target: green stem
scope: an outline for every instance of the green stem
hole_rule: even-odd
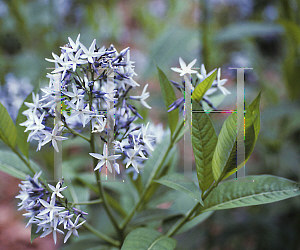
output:
[[[81,205],[88,205],[97,204],[102,202],[102,199],[96,199],[96,200],[81,202],[69,202],[67,203],[72,205],[70,206]]]
[[[194,213],[198,208],[201,204],[199,203],[197,203],[190,211],[186,213],[185,217],[179,220],[170,228],[166,234],[166,236],[171,237],[188,221],[189,221],[192,216]],[[218,184],[216,183],[214,183],[204,194],[202,198],[203,202],[206,198],[215,187],[217,187]]]
[[[140,196],[138,201],[134,206],[130,212],[124,220],[120,226],[121,229],[124,229],[135,213],[135,212],[139,207],[144,199],[151,185],[153,180],[160,170],[169,152],[172,148],[174,144],[174,142],[178,140],[177,136],[178,137],[182,129],[184,124],[182,119],[180,126],[179,124],[179,128],[175,133],[175,134],[172,138],[167,150],[155,172],[152,174],[151,174],[141,195]]]
[[[102,239],[108,242],[117,247],[121,246],[120,245],[120,242],[104,234],[96,229],[86,222],[82,225],[84,227],[95,235],[101,239]],[[80,221],[84,221],[81,219],[80,217]]]
[[[90,139],[82,135],[71,128],[67,125],[68,124],[64,122],[64,126],[73,134],[78,136],[89,142],[90,142]]]

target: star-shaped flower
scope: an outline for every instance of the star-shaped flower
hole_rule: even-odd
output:
[[[218,69],[217,77],[217,81],[216,79],[218,89],[225,95],[230,94],[232,93],[229,91],[224,87],[223,86],[227,81],[227,79],[222,79],[222,80],[220,79],[221,75],[221,68]]]
[[[43,132],[46,136],[41,144],[41,146],[43,146],[49,142],[51,141],[52,143],[52,145],[57,152],[59,152],[59,151],[56,140],[57,141],[60,141],[68,139],[67,137],[59,136],[57,135],[60,131],[58,127],[60,125],[58,124],[57,123],[51,133],[45,130]]]
[[[139,96],[130,96],[131,99],[136,99],[141,101],[142,105],[149,109],[151,109],[151,107],[145,102],[145,98],[146,99],[150,96],[149,92],[146,92],[146,90],[148,86],[148,84],[146,84],[141,95]]]
[[[89,153],[91,156],[95,158],[100,160],[98,164],[97,165],[94,170],[99,170],[100,172],[102,167],[105,163],[110,172],[112,173],[112,169],[110,161],[116,159],[122,156],[120,155],[112,155],[108,156],[108,152],[106,142],[103,147],[103,155],[95,153]]]
[[[60,211],[66,209],[63,207],[59,207],[55,206],[55,197],[52,197],[50,203],[50,204],[47,202],[41,199],[39,199],[40,203],[45,207],[45,209],[41,211],[38,215],[43,215],[49,213],[50,221],[52,221],[54,212],[56,211]]]
[[[84,54],[81,55],[81,58],[86,59],[87,59],[89,63],[94,63],[93,57],[97,57],[101,56],[106,53],[105,52],[104,48],[102,47],[99,51],[95,52],[95,49],[96,39],[94,39],[90,47],[89,46],[89,50],[82,44],[80,42],[80,45],[84,53]]]
[[[61,184],[59,181],[56,186],[56,187],[53,186],[49,184],[48,185],[52,191],[53,191],[52,196],[56,196],[55,195],[61,198],[65,198],[64,197],[61,193],[60,195],[60,192],[66,189],[67,187],[67,186],[62,188],[61,185]]]
[[[187,65],[186,64],[182,59],[180,56],[179,61],[181,69],[177,68],[172,68],[170,69],[176,72],[181,74],[179,75],[182,76],[186,74],[193,74],[195,73],[196,75],[197,71],[191,69],[195,63],[196,63],[197,59],[195,59],[190,63]]]
[[[85,221],[84,221],[79,224],[78,223],[80,215],[78,215],[74,223],[71,220],[69,221],[70,225],[67,229],[69,230],[64,239],[64,242],[65,244],[68,239],[72,234],[76,236],[77,237],[79,237],[77,230],[84,222],[85,224]]]

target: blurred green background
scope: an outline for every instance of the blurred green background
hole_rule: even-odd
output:
[[[252,67],[245,73],[245,98],[249,103],[262,89],[261,114],[261,132],[254,152],[246,166],[246,174],[273,174],[300,182],[300,81],[300,0],[294,0],[142,0],[1,0],[0,5],[0,64],[1,102],[6,102],[8,106],[17,101],[19,106],[26,97],[25,91],[18,93],[20,86],[28,85],[29,92],[36,86],[49,84],[45,74],[50,72],[51,63],[46,62],[43,58],[51,58],[51,52],[60,54],[59,46],[68,43],[68,36],[74,40],[81,33],[81,42],[87,46],[96,38],[98,46],[114,44],[118,51],[129,46],[131,50],[131,60],[135,61],[137,77],[134,79],[142,85],[149,83],[148,91],[150,92],[149,104],[153,108],[147,113],[156,124],[161,122],[167,127],[166,112],[160,90],[154,61],[173,80],[180,82],[178,74],[171,72],[170,67],[177,67],[179,55],[188,63],[197,57],[196,68],[204,63],[208,72],[217,67],[222,67],[222,78],[229,79],[225,86],[233,93],[220,104],[219,109],[234,109],[236,98],[236,71],[227,69],[231,67]],[[178,241],[177,249],[211,249],[215,250],[248,249],[300,249],[300,201],[298,197],[288,200],[261,206],[221,211],[217,211],[204,223],[185,233],[175,237]],[[46,168],[51,168],[51,154],[46,149],[43,156],[36,159]],[[211,114],[218,132],[226,116]],[[70,150],[65,158],[70,161],[74,151]]]

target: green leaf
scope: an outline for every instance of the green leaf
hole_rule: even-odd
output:
[[[212,167],[214,179],[218,182],[225,179],[238,170],[244,165],[250,157],[254,147],[255,143],[255,133],[251,113],[246,106],[245,119],[245,124],[243,124],[243,121],[240,121],[238,134],[240,139],[242,133],[244,133],[244,126],[245,128],[245,137],[244,141],[245,149],[245,162],[237,162],[237,123],[237,113],[232,113],[226,120],[223,125],[219,135],[218,140],[215,151],[213,157],[212,163]]]
[[[21,161],[19,157],[17,155],[10,151],[0,151],[0,170],[9,174],[17,178],[22,180],[26,179],[27,174],[28,175],[33,176],[33,174],[28,168],[23,161]],[[31,161],[31,165],[36,172],[40,171],[40,169],[38,165]]]
[[[200,193],[200,191],[193,181],[181,174],[177,173],[173,173],[163,177],[158,180],[154,181],[162,184],[171,188],[185,193],[192,197],[202,204],[203,204]]]
[[[156,250],[154,249],[161,250],[171,250],[175,248],[176,246],[176,240],[165,236],[153,229],[147,228],[139,228],[130,232],[125,239],[124,243],[121,249],[122,250]]]
[[[140,225],[144,225],[148,223],[146,222],[156,221],[160,221],[167,218],[176,215],[174,214],[178,215],[178,212],[167,209],[161,209],[156,208],[152,209],[149,209],[142,211],[136,215],[134,217],[130,222],[130,225],[135,225],[133,226]]]
[[[43,231],[41,230],[37,233],[36,233],[38,226],[35,224],[31,224],[31,243],[32,243],[34,239],[35,239],[41,235],[42,235]]]
[[[189,221],[184,224],[176,233],[176,234],[180,234],[185,232],[189,230],[203,222],[209,217],[212,215],[213,211],[207,211],[209,212],[202,213],[196,216],[196,217]]]
[[[195,160],[196,164],[197,172],[197,176],[199,181],[199,185],[202,192],[206,191],[211,185],[213,183],[214,179],[212,172],[212,159],[213,155],[217,142],[218,138],[215,131],[212,123],[207,113],[201,112],[193,112],[192,117],[192,143]],[[200,111],[202,110],[197,102],[193,102],[193,111]]]
[[[173,87],[168,79],[162,70],[157,66],[158,73],[161,90],[164,102],[167,110],[169,110],[169,107],[173,102],[177,100]],[[168,121],[171,133],[172,136],[176,128],[177,122],[178,124],[179,111],[178,109],[174,109],[173,111],[167,113],[168,117]]]
[[[249,176],[243,179],[225,182],[218,185],[207,197],[204,202],[204,207],[202,207],[202,212],[214,210],[228,209],[232,208],[241,207],[264,204],[282,200],[292,197],[300,195],[299,184],[293,181],[280,177],[273,176],[269,175],[261,175],[259,176]]]
[[[217,70],[215,70],[212,74],[205,79],[196,86],[192,94],[192,99],[195,100],[198,104],[201,101],[204,95],[212,85],[212,84],[215,79],[217,75]]]
[[[18,115],[16,119],[16,126],[18,141],[17,139],[17,144],[20,150],[27,159],[28,159],[29,155],[29,142],[27,142],[27,137],[28,139],[29,132],[24,132],[25,128],[24,126],[20,126],[19,124],[26,121],[27,120],[26,116],[21,113],[28,109],[28,108],[24,103],[25,102],[32,102],[32,93],[30,93],[27,97],[23,103],[18,112]]]
[[[253,122],[254,129],[255,133],[255,143],[257,140],[260,129],[260,112],[259,108],[261,96],[261,91],[258,95],[249,106],[249,110],[251,114]]]
[[[0,103],[0,139],[8,146],[13,149],[14,149],[16,144],[17,134],[16,128],[14,124],[5,107]]]

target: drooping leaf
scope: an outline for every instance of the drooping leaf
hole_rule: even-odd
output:
[[[198,112],[202,110],[199,105],[195,102],[193,102],[192,127],[192,143],[195,160],[196,164],[197,172],[197,176],[199,181],[199,185],[202,192],[206,191],[211,185],[213,183],[214,179],[212,172],[212,159],[213,155],[217,142],[218,138],[215,131],[212,123],[208,115],[203,112]]]
[[[237,124],[237,114],[233,113],[227,118],[223,125],[221,130],[213,157],[212,163],[212,167],[214,179],[218,182],[225,179],[238,170],[245,164],[251,155],[255,144],[255,133],[251,113],[246,106],[245,111],[244,121],[242,120],[238,121],[240,123]],[[241,160],[237,155],[237,143],[244,143],[245,147],[245,161]],[[243,134],[245,130],[245,138]],[[237,132],[237,127],[239,128]]]
[[[177,100],[173,87],[168,79],[162,70],[157,66],[161,91],[165,105],[167,110],[169,110],[169,106],[175,101]],[[169,126],[170,127],[171,135],[173,135],[174,131],[175,131],[178,120],[179,115],[179,111],[178,109],[174,109],[173,111],[167,113]]]
[[[202,204],[203,204],[200,193],[200,191],[193,181],[182,174],[177,173],[173,173],[163,177],[158,180],[154,180],[157,182],[164,185],[176,190],[183,192],[187,194],[195,199]]]
[[[217,210],[248,206],[264,204],[282,200],[292,197],[300,195],[299,184],[293,181],[280,177],[269,175],[261,175],[259,176],[250,176],[236,180],[224,182],[218,185],[207,197],[204,201],[204,207],[200,208],[203,212],[214,210]]]
[[[15,147],[17,140],[17,132],[14,123],[8,113],[5,107],[0,103],[0,138],[5,144],[11,148],[15,148]]]
[[[142,211],[133,217],[134,218],[130,221],[130,225],[135,225],[133,226],[140,225],[144,225],[148,223],[149,222],[156,221],[160,221],[164,219],[168,218],[175,215],[176,214],[178,214],[178,212],[167,209],[161,209],[155,208],[153,209],[149,209]]]
[[[215,79],[217,75],[217,70],[215,70],[211,75],[206,78],[196,86],[192,94],[192,99],[196,101],[198,104],[201,101],[204,95],[212,85],[212,84]]]
[[[17,178],[22,180],[26,179],[27,174],[28,175],[33,176],[33,174],[28,168],[26,165],[17,155],[10,151],[0,151],[0,170],[9,174]],[[40,169],[38,165],[31,161],[31,165],[36,172],[40,171]]]
[[[176,246],[176,240],[172,238],[168,237],[165,236],[153,229],[147,228],[139,228],[130,232],[125,239],[124,243],[121,249],[122,250],[156,250],[154,249],[161,250],[171,250],[175,248]]]

